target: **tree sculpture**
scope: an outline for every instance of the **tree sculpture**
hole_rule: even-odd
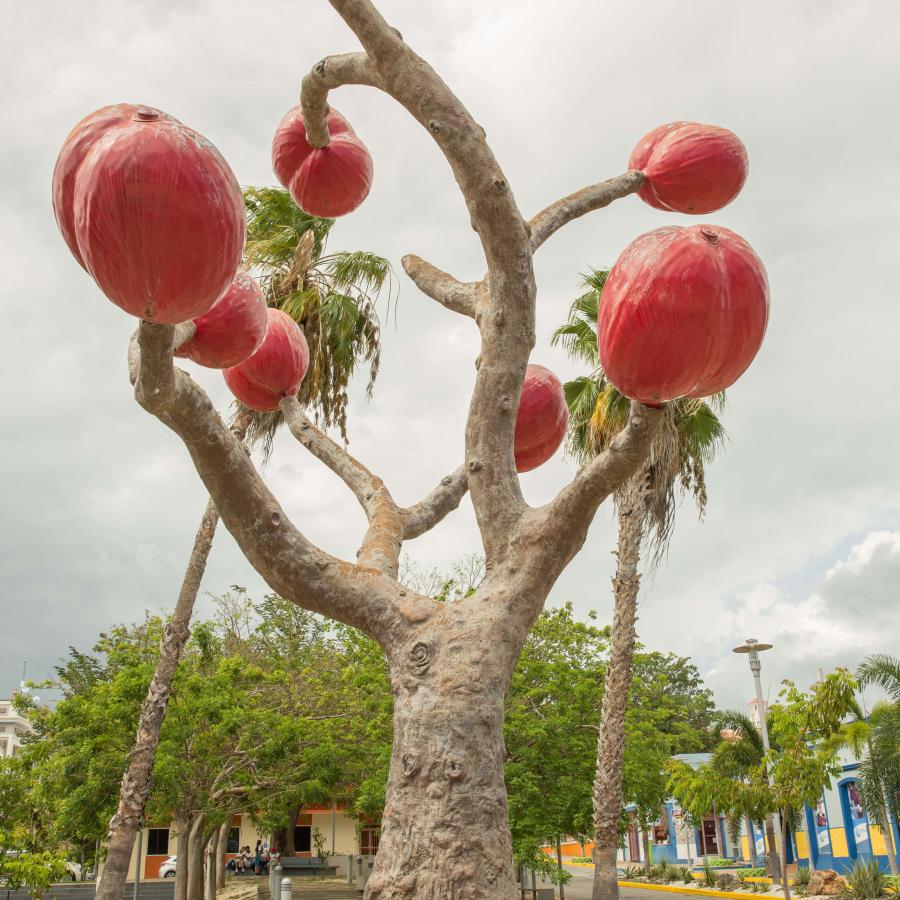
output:
[[[332,4],[359,39],[365,51],[324,58],[302,81],[302,114],[281,125],[296,130],[297,141],[279,173],[299,200],[323,194],[310,188],[309,180],[328,179],[339,201],[353,207],[368,190],[369,159],[348,136],[332,160],[328,92],[346,84],[368,85],[392,95],[431,134],[453,170],[485,254],[488,272],[480,282],[463,283],[414,255],[403,257],[405,271],[423,292],[449,310],[475,320],[482,344],[466,428],[464,464],[419,502],[403,508],[383,481],[310,423],[293,395],[281,396],[278,406],[295,438],[343,480],[364,509],[369,522],[354,563],[338,559],[311,543],[292,523],[202,389],[173,363],[173,352],[194,335],[195,325],[142,321],[133,340],[130,369],[138,403],[181,437],[225,524],[253,566],[276,592],[305,608],[355,626],[376,640],[387,655],[395,704],[394,743],[379,852],[366,893],[367,898],[483,898],[513,900],[515,894],[503,772],[503,698],[519,652],[556,579],[582,545],[597,507],[644,461],[662,413],[634,401],[626,428],[545,507],[529,508],[522,495],[515,463],[516,421],[535,330],[535,284],[531,256],[553,234],[574,219],[641,189],[648,180],[637,169],[566,196],[526,222],[480,127],[450,89],[366,0],[332,0]],[[486,578],[473,595],[443,604],[403,586],[396,580],[401,545],[434,528],[469,490],[486,555]],[[141,208],[153,218],[154,193],[142,190],[139,147],[127,157],[128,175],[89,200],[116,207],[121,228],[140,227]],[[177,268],[180,247],[128,244],[132,282],[143,286],[148,309],[169,264]],[[89,220],[79,214],[95,181],[82,185],[76,172],[74,190],[76,247]],[[86,152],[84,168],[114,149],[116,144],[103,137]],[[105,288],[94,252],[84,257],[89,273]],[[137,123],[140,128],[172,128],[161,115]],[[694,328],[717,328],[719,311],[712,320],[694,319]],[[299,140],[300,134],[317,155],[312,162]],[[649,317],[650,327],[666,327],[665,320]],[[197,135],[188,144],[210,146]],[[668,319],[681,317],[676,303]]]

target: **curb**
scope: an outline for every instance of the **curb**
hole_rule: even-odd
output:
[[[623,880],[618,882],[620,886],[682,894],[699,895],[726,898],[733,898],[733,900],[746,900],[750,895],[746,892],[727,891],[704,888],[699,888],[653,884],[641,882],[632,882]]]

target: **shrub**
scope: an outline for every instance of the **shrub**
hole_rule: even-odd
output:
[[[677,874],[685,884],[690,884],[694,882],[692,871],[689,866],[681,865],[675,870]]]
[[[715,873],[712,870],[709,860],[705,860],[704,863],[703,872],[701,878],[701,883],[708,887],[715,887],[716,881]]]
[[[900,893],[900,876],[890,875],[886,876],[888,893],[895,894]]]
[[[738,885],[738,881],[735,876],[729,873],[724,873],[716,876],[716,885],[719,889],[726,890],[732,890]]]
[[[851,896],[856,900],[874,900],[885,895],[888,884],[887,876],[879,869],[877,861],[873,860],[857,860],[852,869],[847,876]]]
[[[624,868],[623,876],[625,880],[633,880],[644,876],[644,869],[640,866],[634,865],[629,865]]]
[[[570,863],[591,864],[593,861],[591,857],[587,856],[578,856],[570,858]]]
[[[798,867],[793,882],[794,888],[806,888],[809,884],[811,876],[811,870],[807,867]]]

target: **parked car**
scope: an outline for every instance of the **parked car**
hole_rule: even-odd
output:
[[[159,877],[166,878],[174,878],[176,874],[177,855],[171,855],[159,866]]]

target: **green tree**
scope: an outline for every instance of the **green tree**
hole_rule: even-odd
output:
[[[248,213],[245,265],[263,285],[268,305],[284,310],[303,327],[310,350],[310,367],[297,398],[325,426],[336,425],[346,442],[347,384],[360,363],[369,363],[369,395],[377,375],[380,347],[380,329],[373,301],[391,274],[390,263],[375,254],[364,252],[324,253],[333,220],[312,218],[299,210],[285,190],[250,187],[243,192]],[[118,900],[123,889],[134,840],[150,790],[155,752],[178,663],[188,638],[190,621],[219,518],[217,509],[210,498],[202,516],[175,608],[162,637],[158,665],[146,696],[128,765],[122,777],[118,807],[109,824],[107,858],[97,892],[99,900]],[[282,414],[254,412],[238,403],[232,430],[251,446],[259,442],[268,455]]]
[[[626,706],[632,674],[637,599],[640,579],[638,572],[642,549],[648,550],[651,564],[657,564],[666,550],[673,526],[677,495],[682,492],[692,496],[702,516],[707,501],[705,469],[724,440],[724,429],[715,412],[723,400],[719,397],[711,401],[684,399],[666,405],[662,425],[657,431],[645,464],[614,493],[618,520],[617,566],[613,584],[615,602],[609,670],[598,738],[597,765],[594,792],[595,859],[594,900],[613,900],[619,896],[616,869],[619,823],[623,803],[622,784]],[[594,271],[584,279],[585,292],[571,306],[567,323],[555,331],[553,342],[562,344],[573,358],[591,367],[591,374],[564,384],[570,415],[568,449],[575,458],[584,463],[605,450],[628,421],[629,401],[608,382],[598,360],[596,322],[607,271]]]

